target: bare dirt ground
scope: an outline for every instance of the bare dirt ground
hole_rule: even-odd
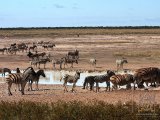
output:
[[[160,54],[159,50],[160,42],[160,35],[142,35],[134,34],[132,35],[83,35],[78,37],[72,36],[68,37],[48,38],[5,38],[0,38],[0,47],[8,47],[12,43],[16,43],[27,42],[31,46],[32,42],[45,41],[50,41],[55,43],[56,47],[52,50],[45,50],[39,46],[37,50],[40,52],[44,51],[51,54],[52,59],[55,58],[55,59],[60,58],[66,55],[68,51],[78,49],[80,53],[79,63],[74,65],[73,69],[68,66],[65,70],[80,70],[84,71],[89,70],[93,70],[102,71],[107,69],[116,70],[115,59],[123,57],[127,58],[128,62],[127,64],[124,64],[124,68],[134,70],[143,67],[152,67],[150,66],[159,67],[160,65]],[[77,87],[77,92],[73,93],[69,92],[64,94],[62,85],[41,85],[39,91],[25,91],[26,95],[21,96],[20,92],[13,92],[13,96],[7,96],[7,84],[0,84],[0,100],[11,101],[15,100],[15,101],[24,99],[25,100],[37,101],[42,102],[48,102],[62,100],[68,101],[73,100],[89,101],[94,99],[101,100],[111,103],[114,103],[118,101],[126,101],[131,100],[132,96],[134,99],[134,101],[138,101],[140,95],[146,91],[137,90],[133,92],[124,90],[109,92],[104,92],[103,90],[99,93],[91,92],[87,90],[83,90],[79,87]],[[15,69],[18,67],[21,69],[25,69],[30,66],[29,62],[29,58],[27,57],[27,53],[17,52],[17,55],[12,55],[8,54],[0,55],[0,68],[6,67],[11,69]],[[89,58],[96,58],[98,62],[95,69],[89,62]],[[153,93],[156,97],[156,102],[160,103],[159,102],[160,95],[158,90],[149,92]],[[46,70],[54,70],[52,63],[47,63]],[[14,87],[12,87],[12,91],[14,91]]]

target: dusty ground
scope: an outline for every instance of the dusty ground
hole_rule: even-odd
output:
[[[66,55],[68,51],[76,49],[80,50],[80,58],[78,64],[74,64],[74,68],[67,67],[66,70],[94,70],[94,67],[90,65],[89,60],[91,58],[96,58],[98,62],[97,63],[96,70],[105,70],[107,69],[116,70],[116,66],[115,61],[117,58],[126,57],[128,61],[128,64],[125,64],[124,67],[126,69],[135,69],[143,67],[148,67],[152,66],[159,67],[160,65],[160,61],[159,63],[160,57],[159,49],[160,43],[160,35],[141,35],[135,34],[133,35],[84,35],[79,37],[75,37],[50,38],[27,38],[23,39],[17,38],[0,38],[0,47],[9,46],[10,43],[14,43],[27,42],[31,43],[43,40],[44,41],[50,41],[56,44],[56,47],[52,50],[48,51],[39,46],[37,50],[41,52],[44,51],[51,54],[52,58],[60,58]],[[50,85],[46,85],[40,86],[40,91],[25,91],[27,95],[21,96],[19,92],[13,92],[13,96],[8,96],[6,92],[7,87],[6,84],[0,84],[0,100],[8,100],[8,101],[25,99],[26,100],[50,102],[50,101],[67,100],[65,101],[76,100],[87,101],[92,99],[96,99],[101,100],[112,103],[122,100],[122,101],[126,101],[131,100],[131,95],[133,95],[134,100],[138,102],[141,92],[143,95],[144,91],[137,90],[133,92],[131,91],[125,91],[123,90],[115,92],[106,92],[108,93],[102,92],[98,93],[92,92],[78,88],[76,93],[64,93],[61,84],[60,86]],[[7,67],[15,70],[18,66],[20,69],[24,69],[30,66],[29,59],[26,55],[27,53],[18,52],[17,55],[9,55],[5,53],[4,55],[0,55],[0,67]],[[159,102],[159,95],[160,97],[159,91],[152,91],[153,94],[156,95],[156,102],[160,103]],[[53,67],[51,63],[47,63],[46,68],[53,70]]]

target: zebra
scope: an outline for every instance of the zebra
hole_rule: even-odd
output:
[[[116,74],[118,75],[114,75],[110,77],[110,81],[113,85],[112,88],[113,89],[111,90],[116,89],[117,91],[118,85],[120,86],[127,85],[126,87],[127,89],[131,89],[131,83],[134,83],[133,75],[129,74],[122,74],[124,75]]]
[[[117,72],[119,70],[123,70],[123,65],[124,63],[128,63],[127,59],[123,58],[121,59],[117,59],[116,62],[117,68]]]
[[[77,70],[74,76],[73,76],[66,74],[61,80],[60,78],[60,82],[63,78],[64,83],[63,84],[64,88],[64,92],[68,92],[66,85],[67,87],[67,83],[73,83],[72,90],[72,92],[76,91],[74,89],[76,86],[76,84],[78,80],[80,77],[80,72],[78,71]]]
[[[90,84],[90,90],[93,90],[94,83],[95,81],[94,80],[95,76],[87,76],[87,78],[86,76],[83,84],[83,88],[81,89],[83,89],[87,88],[88,90],[88,84]]]
[[[134,75],[133,76],[136,83],[139,88],[141,87],[145,87],[143,85],[144,81],[148,87],[148,82],[152,83],[151,84],[151,87],[153,82],[155,87],[156,85],[156,81],[158,86],[159,82],[160,82],[159,78],[160,80],[160,69],[156,67],[149,67],[147,68],[142,68],[135,70]]]
[[[110,78],[112,75],[116,75],[115,74],[113,71],[109,70],[107,70],[107,73],[103,75],[98,75],[94,77],[94,80],[96,84],[96,92],[99,92],[99,84],[97,83],[101,83],[106,82],[107,87],[106,85],[106,91],[109,89],[110,92],[110,84],[109,80],[110,82]]]
[[[21,92],[23,96],[24,94],[24,89],[26,84],[29,79],[30,75],[35,74],[35,73],[32,67],[28,67],[24,72],[25,73],[13,73],[9,74],[6,78],[6,82],[8,85],[8,95],[12,95],[11,90],[10,90],[13,83],[16,84],[21,84]]]
[[[38,70],[35,74],[30,77],[28,87],[28,91],[31,89],[32,92],[32,83],[35,82],[36,84],[36,90],[39,90],[38,85],[39,80],[40,76],[46,77],[45,72],[44,74],[44,70],[40,69],[41,70]]]
[[[90,62],[92,66],[96,67],[97,60],[95,58],[91,58],[89,62]]]
[[[56,68],[55,65],[58,64],[60,65],[60,69],[62,69],[62,64],[64,63],[64,59],[62,58],[57,60],[52,60],[53,68],[55,69]]]

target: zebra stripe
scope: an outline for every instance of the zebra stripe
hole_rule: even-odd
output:
[[[148,83],[149,81],[152,85],[153,82],[156,87],[155,81],[156,82],[160,83],[159,82],[158,80],[160,77],[160,69],[155,67],[147,67],[149,68],[145,68],[137,69],[134,74],[134,78],[138,86],[139,85],[143,85],[144,82],[146,82],[147,84],[148,87]]]
[[[134,83],[133,75],[129,74],[125,74],[123,75],[117,74],[119,75],[112,75],[114,76],[110,77],[110,80],[112,83],[113,84],[112,89],[117,89],[118,84],[120,86],[127,85],[127,90],[129,86],[130,87],[132,86],[129,84]]]

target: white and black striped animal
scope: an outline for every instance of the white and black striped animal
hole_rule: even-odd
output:
[[[39,80],[40,76],[46,77],[45,72],[44,74],[44,70],[41,69],[36,72],[34,73],[36,74],[31,75],[29,80],[28,89],[28,90],[32,90],[32,83],[35,82],[36,84],[36,90],[39,90],[38,85]]]
[[[62,78],[64,82],[63,84],[64,88],[64,92],[68,92],[67,87],[67,83],[73,83],[72,92],[76,90],[73,89],[76,87],[76,84],[78,80],[80,77],[80,72],[78,71],[77,70],[74,76],[66,74],[64,77],[65,78]],[[61,79],[60,80],[61,82]]]
[[[127,59],[123,58],[121,59],[117,59],[116,62],[117,68],[117,72],[119,70],[123,70],[123,65],[124,63],[128,63]]]
[[[135,70],[134,76],[134,80],[135,80],[139,88],[140,87],[145,87],[143,85],[144,81],[147,85],[148,87],[148,83],[151,83],[151,86],[153,82],[155,87],[157,82],[157,85],[159,85],[160,79],[160,69],[155,67],[149,67],[147,68],[142,68]]]
[[[63,58],[59,59],[55,60],[56,59],[52,60],[53,68],[55,69],[56,68],[56,64],[60,66],[60,69],[62,69],[62,64],[64,63],[64,59]]]
[[[89,61],[92,66],[96,67],[97,60],[95,58],[91,58],[90,61]]]
[[[94,77],[94,80],[96,84],[96,92],[99,92],[99,83],[107,82],[106,83],[106,91],[108,91],[108,88],[110,92],[110,77],[116,74],[112,71],[111,70],[107,70],[107,73],[103,75],[98,75]]]
[[[25,73],[13,73],[9,74],[6,78],[6,82],[8,85],[8,94],[11,95],[12,95],[11,90],[10,90],[13,83],[16,84],[20,84],[21,86],[21,92],[23,96],[24,94],[24,89],[26,84],[30,78],[29,79],[30,75],[36,74],[35,73],[32,67],[28,67],[24,72]]]
[[[112,89],[113,91],[113,89],[117,90],[118,86],[128,85],[126,87],[127,89],[131,89],[131,83],[134,83],[133,75],[129,74],[122,74],[124,75],[116,74],[118,75],[114,75],[110,77],[110,82],[113,84]]]

